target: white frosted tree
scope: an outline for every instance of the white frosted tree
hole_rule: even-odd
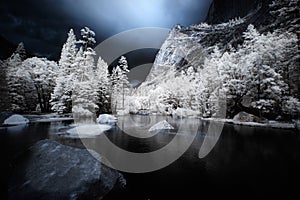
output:
[[[282,113],[289,116],[295,117],[299,116],[300,112],[300,103],[298,99],[290,96],[289,97],[285,97],[282,104]]]
[[[126,99],[125,100],[126,97],[129,93],[129,83],[128,79],[127,74],[129,71],[128,67],[128,63],[126,59],[126,57],[122,56],[119,60],[117,67],[114,68],[112,74],[111,78],[112,82],[112,104],[113,108],[117,110],[120,109],[125,109]],[[121,105],[118,104],[122,103],[121,104]]]
[[[119,66],[115,66],[117,67],[113,68],[111,76],[112,90],[112,92],[111,96],[112,100],[111,105],[112,103],[112,107],[115,111],[116,110],[120,107],[118,105],[121,100],[122,87],[123,87],[121,82],[120,80],[122,75],[122,71],[120,67]]]
[[[275,16],[274,26],[278,26],[288,31],[293,32],[299,34],[300,32],[300,27],[299,23],[300,17],[300,1],[298,0],[273,0],[271,4],[270,5],[271,10],[270,13],[274,16]]]
[[[83,123],[87,123],[94,122],[96,118],[96,113],[98,109],[98,87],[97,81],[94,70],[95,66],[94,59],[95,52],[89,47],[83,54],[83,59],[78,64],[78,68],[76,78],[74,84],[74,88],[72,96],[72,111],[75,117],[79,122]]]
[[[128,64],[127,60],[125,56],[122,56],[119,60],[119,65],[118,65],[122,71],[120,78],[121,84],[122,84],[126,87],[127,87],[129,83],[127,75],[128,71],[129,73],[130,71],[128,68]]]
[[[83,45],[82,46],[83,50],[86,51],[88,47],[91,47],[96,44],[95,36],[95,32],[90,29],[91,28],[85,27],[82,30],[81,28],[81,33],[82,39],[78,42]]]
[[[19,54],[17,53],[13,53],[10,58],[9,57],[6,61],[7,67],[6,76],[6,80],[8,92],[9,105],[9,109],[10,111],[19,112],[23,112],[26,110],[25,93],[24,93],[26,85],[25,81],[21,78],[21,70],[22,60]]]
[[[98,99],[99,105],[99,112],[102,113],[107,113],[110,111],[111,107],[110,102],[111,88],[110,77],[107,63],[100,57],[99,56],[96,69],[95,74],[97,78],[98,95],[99,101]]]
[[[51,110],[50,101],[51,97],[51,93],[52,93],[55,85],[55,81],[57,73],[58,67],[56,62],[50,61],[45,58],[41,58],[33,57],[34,58],[29,58],[25,60],[22,64],[23,75],[29,85],[31,84],[34,86],[35,90],[35,97],[36,95],[38,101],[38,105],[42,113],[43,112],[48,112]]]
[[[247,98],[246,93],[247,95],[248,89],[247,84],[245,78],[247,76],[248,70],[250,66],[248,66],[247,60],[240,59],[245,55],[242,55],[236,52],[233,48],[230,52],[225,52],[220,59],[218,63],[218,67],[219,75],[221,79],[222,85],[226,93],[227,107],[227,115],[230,117],[234,117],[235,114],[243,110],[242,106],[247,108],[251,105],[246,104],[249,103],[245,101]]]
[[[236,105],[229,105],[229,110],[238,111],[245,109],[250,109],[257,114],[261,115],[262,114],[267,116],[280,114],[282,105],[284,99],[289,99],[289,88],[288,81],[284,76],[287,72],[286,61],[289,56],[293,54],[291,46],[295,43],[295,38],[290,34],[277,32],[264,34],[260,34],[254,27],[253,25],[250,25],[244,35],[245,40],[243,45],[236,51],[229,52],[224,53],[219,62],[219,71],[223,79],[223,86],[225,87],[229,101],[234,103]]]
[[[1,95],[0,102],[0,111],[5,111],[9,110],[10,103],[8,98],[4,98],[2,97],[7,97],[9,96],[6,78],[7,70],[7,62],[5,61],[0,60],[0,97]]]
[[[22,61],[23,60],[25,59],[27,54],[25,48],[24,43],[22,42],[20,42],[17,47],[15,53],[15,54],[19,54],[19,55]]]
[[[74,88],[72,96],[72,110],[74,117],[78,119],[80,123],[90,123],[95,122],[96,118],[96,113],[99,109],[98,104],[98,85],[98,77],[96,74],[97,69],[95,66],[95,62],[94,57],[96,54],[94,50],[90,47],[95,43],[94,35],[95,37],[95,33],[88,28],[86,27],[81,30],[82,40],[82,46],[79,51],[77,55],[75,65],[76,63],[76,72],[73,76],[75,81],[74,84]]]
[[[203,108],[203,116],[206,117],[210,117],[215,116],[218,110],[219,89],[220,91],[222,84],[221,76],[220,78],[219,74],[218,67],[220,61],[221,53],[219,49],[215,48],[213,52],[210,56],[209,58],[205,59],[204,64],[204,68],[200,72],[201,78],[203,79],[202,83],[204,84],[205,89],[203,92],[202,99],[204,103]]]
[[[252,97],[253,101],[251,105],[254,108],[258,109],[260,114],[263,113],[268,113],[274,110],[279,110],[282,102],[282,98],[288,91],[288,85],[284,81],[282,75],[279,73],[278,68],[280,66],[275,66],[277,58],[280,57],[280,50],[284,50],[284,41],[280,40],[276,33],[264,35],[257,32],[253,25],[249,25],[248,29],[244,35],[245,39],[244,46],[241,50],[241,53],[245,53],[243,59],[247,61],[248,65],[248,72],[246,78],[246,82],[248,89],[247,95]]]
[[[61,54],[61,57],[59,61],[59,70],[58,75],[56,79],[56,85],[54,89],[54,91],[51,97],[51,101],[52,109],[53,110],[58,113],[64,113],[71,112],[72,101],[71,96],[72,96],[73,84],[72,80],[73,74],[75,71],[74,65],[77,53],[76,42],[76,38],[74,34],[74,31],[71,29],[68,34],[68,37],[66,42],[63,46]]]

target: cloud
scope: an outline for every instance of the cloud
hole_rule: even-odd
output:
[[[202,21],[205,17],[211,0],[108,0],[27,0],[2,0],[0,3],[0,26],[1,34],[8,39],[17,43],[22,39],[26,46],[35,52],[39,50],[34,48],[39,48],[46,54],[59,51],[66,38],[69,29],[74,28],[79,34],[79,29],[87,25],[96,32],[97,41],[99,42],[113,35],[129,29],[141,27],[160,27],[169,28],[178,23],[185,25],[193,24]]]

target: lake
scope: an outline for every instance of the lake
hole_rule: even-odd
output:
[[[106,196],[105,200],[116,199],[191,199],[196,195],[196,199],[207,198],[213,198],[218,196],[243,199],[247,197],[266,197],[282,195],[288,196],[294,194],[299,190],[300,166],[300,137],[299,132],[292,130],[285,130],[265,128],[260,128],[225,124],[221,136],[212,151],[204,159],[199,159],[198,154],[204,139],[209,122],[198,120],[199,126],[197,134],[192,144],[180,158],[165,168],[150,173],[129,173],[121,172],[127,181],[126,189],[116,188]],[[17,158],[25,149],[40,139],[53,138],[52,133],[64,130],[72,122],[52,122],[50,123],[35,123],[20,127],[0,128],[0,135],[2,151],[1,163],[8,163],[8,168],[2,168],[3,177],[8,178]],[[139,139],[124,133],[117,126],[105,133],[108,138],[119,147],[134,152],[147,152],[156,150],[168,144],[174,137],[176,131],[163,131],[152,137],[144,139]],[[74,146],[82,146],[80,141],[73,139],[68,141],[59,141]],[[168,118],[167,120],[174,128],[178,126],[179,120]],[[147,116],[140,116],[136,119],[141,123],[147,123]],[[92,141],[100,138],[88,139]]]

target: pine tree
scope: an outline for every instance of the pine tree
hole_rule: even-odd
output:
[[[92,36],[95,36],[94,32],[86,28],[82,30],[82,36],[83,40],[81,41],[86,41],[80,49],[76,59],[76,67],[77,69],[74,75],[74,88],[72,96],[72,111],[75,117],[82,123],[90,123],[95,122],[96,118],[96,113],[99,109],[98,104],[99,104],[98,100],[98,83],[97,76],[95,72],[96,70],[94,57],[96,52],[89,46],[93,44],[95,40]]]
[[[249,25],[248,29],[244,34],[245,42],[236,52],[224,53],[220,60],[219,65],[220,74],[223,74],[223,80],[227,93],[227,98],[236,104],[228,108],[236,111],[239,109],[254,108],[255,114],[272,115],[280,114],[282,104],[289,94],[289,86],[285,80],[284,76],[287,74],[286,61],[288,54],[294,54],[290,51],[296,39],[289,34],[277,32],[265,34],[267,35],[261,34],[255,29],[253,25]]]
[[[287,31],[297,33],[299,37],[300,31],[300,24],[299,26],[300,18],[300,1],[298,0],[272,0],[274,1],[270,4],[271,12],[270,12],[275,18],[276,19],[273,25],[274,26],[282,28]]]
[[[260,113],[268,113],[272,110],[279,110],[281,105],[282,97],[287,93],[288,89],[288,85],[284,81],[281,75],[278,70],[279,66],[275,66],[275,63],[281,52],[279,51],[285,46],[275,33],[266,35],[259,34],[252,25],[250,25],[244,35],[245,39],[244,45],[244,49],[240,51],[245,51],[244,59],[248,62],[248,69],[250,69],[247,77],[246,78],[246,82],[248,87],[248,91],[247,95],[253,97],[252,107],[258,109]]]
[[[54,89],[54,91],[51,97],[51,101],[52,109],[53,110],[58,113],[64,113],[71,112],[72,100],[71,98],[72,94],[73,87],[73,83],[71,80],[76,69],[74,67],[75,60],[77,52],[76,43],[76,38],[72,29],[68,32],[68,37],[66,42],[63,46],[60,60],[59,61],[59,73],[56,80],[56,85]]]
[[[25,60],[25,59],[27,55],[24,44],[23,42],[20,42],[17,47],[15,53],[15,54],[19,54],[19,55],[21,59],[21,60]]]
[[[219,76],[218,65],[219,65],[220,57],[222,56],[220,50],[216,47],[210,57],[205,60],[204,64],[204,68],[201,72],[201,77],[205,80],[202,82],[204,85],[205,89],[202,96],[204,104],[203,106],[204,114],[205,117],[211,117],[215,115],[218,109],[218,96],[221,85],[221,80]]]
[[[7,74],[7,62],[5,61],[1,61],[0,59],[0,98],[0,111],[8,111],[9,109],[10,103],[8,98],[7,97],[9,96],[7,84],[6,78]]]
[[[126,97],[129,93],[129,83],[128,79],[127,74],[129,71],[128,67],[128,63],[126,59],[126,57],[122,56],[119,60],[118,65],[113,71],[112,77],[113,87],[113,96],[114,102],[116,102],[114,106],[119,109],[120,108],[125,109]],[[121,103],[121,105],[117,105],[119,104],[117,102]]]
[[[78,42],[83,45],[82,46],[83,50],[86,51],[88,47],[94,47],[92,46],[96,44],[95,36],[95,32],[91,30],[87,27],[83,27],[85,28],[81,29],[81,33],[82,39]]]
[[[77,78],[74,85],[74,89],[72,97],[72,111],[77,118],[80,119],[80,122],[90,123],[95,121],[96,113],[98,110],[98,92],[97,77],[95,76],[94,65],[94,60],[93,56],[96,53],[92,49],[88,48],[83,55],[83,59],[80,65],[78,66],[80,69],[78,72]]]
[[[24,90],[25,92],[24,86],[27,84],[24,84],[24,80],[21,79],[21,74],[22,74],[20,70],[21,68],[22,60],[19,54],[17,53],[13,53],[10,58],[6,61],[7,65],[6,81],[7,83],[9,104],[9,109],[10,111],[19,112],[24,112],[26,109],[25,97]]]
[[[121,106],[117,105],[121,102],[121,98],[122,88],[123,86],[120,80],[121,80],[122,72],[121,68],[118,66],[116,66],[112,71],[111,79],[112,85],[112,94],[111,96],[112,100],[111,105],[112,103],[112,107],[115,111],[116,110]]]
[[[100,113],[107,113],[110,111],[111,107],[110,103],[111,87],[110,79],[109,75],[108,66],[106,62],[100,57],[99,58],[97,63],[96,72],[97,82],[98,86],[99,110]]]

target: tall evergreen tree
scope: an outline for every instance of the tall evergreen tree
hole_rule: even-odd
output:
[[[112,87],[112,91],[113,105],[114,109],[121,109],[119,108],[125,109],[126,97],[129,93],[129,83],[128,79],[127,74],[129,71],[128,67],[128,63],[126,59],[126,57],[122,56],[119,60],[117,67],[113,69],[112,76],[112,78],[111,78],[113,86]]]
[[[96,54],[94,50],[88,45],[93,45],[94,43],[90,41],[95,41],[94,37],[95,33],[86,27],[82,33],[82,37],[83,41],[88,41],[85,43],[81,43],[84,45],[80,49],[80,55],[77,55],[76,61],[77,67],[77,72],[75,76],[74,88],[72,96],[72,111],[77,119],[81,121],[78,122],[83,122],[88,123],[96,121],[96,114],[99,108],[97,104],[98,104],[98,90],[97,77],[95,73],[96,70],[94,57]]]
[[[7,70],[7,62],[5,61],[1,61],[0,59],[0,98],[0,111],[5,111],[9,110],[10,103],[8,98],[7,97],[9,96],[7,84],[6,78]]]
[[[108,66],[106,62],[100,57],[99,57],[96,69],[97,82],[98,86],[99,110],[100,113],[106,113],[110,112],[111,107],[110,103],[111,87],[110,79],[109,75]]]
[[[82,30],[81,28],[81,33],[82,39],[78,42],[83,45],[82,46],[83,50],[86,51],[88,47],[93,47],[96,43],[95,36],[95,32],[90,29],[91,28],[85,27]]]
[[[52,108],[55,112],[62,113],[71,112],[72,105],[72,101],[71,96],[72,96],[73,84],[71,80],[72,76],[76,69],[74,67],[75,60],[77,52],[76,43],[76,38],[74,34],[74,31],[71,29],[68,34],[68,37],[66,42],[63,46],[61,54],[61,57],[59,61],[59,73],[56,80],[56,85],[54,89],[54,91],[51,97],[51,102]]]
[[[24,87],[26,86],[23,79],[21,79],[21,70],[20,72],[22,61],[23,61],[21,57],[18,53],[13,53],[10,58],[8,58],[6,62],[7,64],[6,78],[7,86],[8,90],[9,108],[10,111],[19,112],[24,112],[26,109],[25,96],[24,91],[25,91]]]

